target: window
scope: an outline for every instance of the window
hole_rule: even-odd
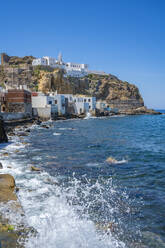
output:
[[[76,99],[73,101],[76,102]]]
[[[84,99],[84,102],[86,102],[86,99]]]
[[[92,101],[90,100],[92,99],[88,99],[88,102]]]
[[[91,107],[92,106],[89,106],[89,110]]]
[[[52,104],[52,101],[47,102],[50,104]]]
[[[55,100],[54,103],[57,104],[57,100]]]

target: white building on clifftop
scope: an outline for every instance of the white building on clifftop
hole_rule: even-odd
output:
[[[49,66],[53,68],[58,68],[65,69],[66,73],[65,75],[67,76],[74,77],[83,77],[89,74],[105,75],[109,75],[104,72],[94,71],[90,71],[87,64],[82,64],[70,62],[63,62],[62,58],[62,54],[61,53],[58,55],[58,59],[47,56],[45,56],[42,58],[38,58],[33,60],[32,65],[35,66],[40,65],[45,66]]]

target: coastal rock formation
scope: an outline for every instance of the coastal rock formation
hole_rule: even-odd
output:
[[[82,94],[95,96],[97,100],[103,101],[107,103],[112,109],[117,109],[119,113],[124,114],[139,114],[143,113],[150,114],[155,114],[154,110],[149,110],[144,106],[144,102],[137,87],[134,85],[124,81],[122,81],[115,76],[110,74],[108,75],[102,75],[90,74],[81,78],[68,77],[64,77],[65,71],[57,68],[52,68],[48,66],[38,66],[32,67],[31,62],[34,57],[30,56],[27,56],[23,58],[13,57],[5,57],[5,63],[1,63],[0,70],[0,78],[1,86],[13,87],[17,87],[22,84],[23,85],[27,85],[27,87],[33,91],[41,91],[45,93],[57,91],[60,94]]]
[[[59,91],[57,92],[61,92],[63,89],[68,88],[63,76],[64,74],[64,70],[61,70],[57,68],[53,70],[53,72],[44,71],[41,70],[39,74],[38,87],[39,91],[41,91],[45,93]]]
[[[21,248],[25,247],[25,243],[29,235],[36,235],[36,232],[32,227],[24,226],[21,222],[20,225],[15,226],[8,223],[11,221],[4,216],[3,217],[1,212],[0,217],[0,246],[8,248],[15,248],[16,247]],[[19,214],[21,219],[21,217],[25,215],[24,214],[23,210],[20,204],[14,191],[18,191],[18,188],[15,188],[15,182],[14,177],[8,174],[0,174],[0,203],[4,204],[5,208],[7,212],[12,212],[13,216]],[[21,243],[19,242],[20,240],[21,238]]]
[[[8,142],[8,140],[4,127],[4,123],[2,118],[0,118],[0,143],[4,142]]]

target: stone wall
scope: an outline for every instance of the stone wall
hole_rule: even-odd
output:
[[[14,113],[17,112],[23,112],[24,114],[25,110],[25,106],[24,103],[8,103],[8,112]]]
[[[144,106],[144,104],[138,100],[134,99],[129,99],[131,100],[113,100],[109,101],[109,104],[110,108],[118,109],[118,112],[121,113],[126,113],[128,111],[139,108]]]
[[[11,121],[25,119],[28,117],[25,113],[1,113],[1,117],[2,116],[4,121]]]

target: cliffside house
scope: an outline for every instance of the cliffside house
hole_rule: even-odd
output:
[[[32,101],[33,115],[36,116],[37,116],[43,119],[50,119],[52,116],[52,118],[58,115],[65,115],[65,97],[62,95],[52,95],[54,94],[46,95],[45,94],[38,92],[33,92],[32,95]]]
[[[70,113],[75,114],[79,114],[77,115],[84,113],[84,114],[89,112],[93,114],[95,114],[94,113],[96,106],[96,99],[97,98],[88,96],[80,95],[64,94],[64,95],[68,102],[67,112]]]
[[[14,113],[24,113],[30,116],[32,115],[32,107],[31,96],[31,92],[28,91],[23,89],[11,89],[6,92],[8,93],[5,93],[6,107],[7,112]]]

